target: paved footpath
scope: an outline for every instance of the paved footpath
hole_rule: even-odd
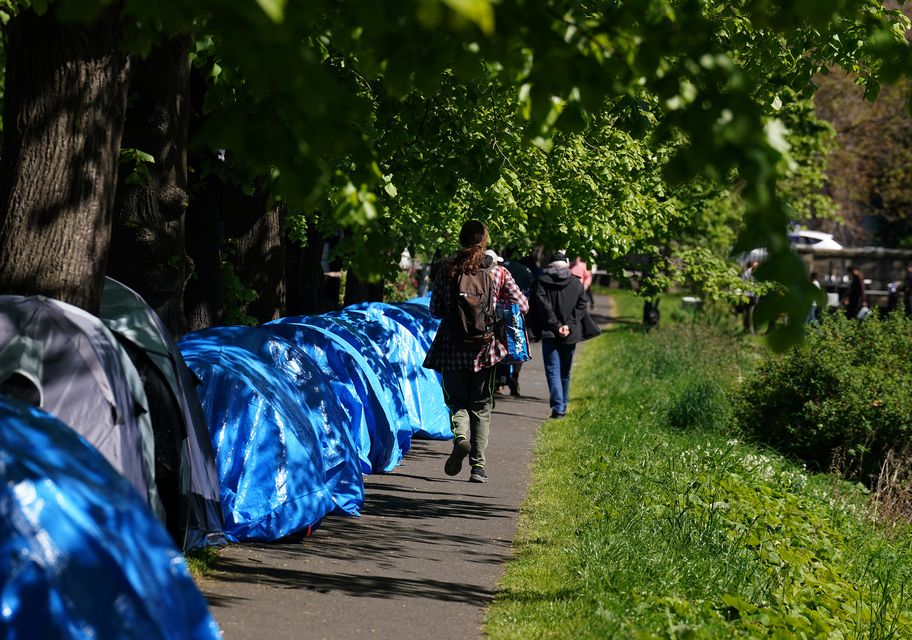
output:
[[[533,345],[533,360],[524,366],[520,381],[522,398],[497,396],[487,457],[488,484],[468,483],[468,464],[457,479],[444,475],[443,464],[452,446],[449,441],[418,440],[393,474],[365,476],[365,504],[360,518],[328,517],[312,537],[293,543],[246,544],[230,545],[219,554],[212,574],[199,582],[226,640],[368,638],[382,640],[480,638],[484,612],[509,558],[519,510],[529,485],[533,442],[541,423],[548,417],[547,390],[538,345]]]

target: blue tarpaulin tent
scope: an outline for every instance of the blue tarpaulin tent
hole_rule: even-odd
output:
[[[62,422],[38,410],[8,399],[0,399],[0,592],[2,596],[0,635],[5,638],[121,638],[141,640],[157,638],[219,639],[220,633],[171,538],[145,504],[145,500],[95,449]]]
[[[440,320],[432,316],[428,306],[411,302],[400,303],[397,307],[412,316],[422,327],[426,336],[431,340],[428,343],[428,349],[440,326]]]
[[[363,503],[363,484],[355,446],[346,425],[345,414],[320,371],[292,343],[261,327],[214,327],[186,336],[179,345],[187,363],[203,382],[200,394],[217,460],[226,532],[232,540],[272,540],[309,529],[335,508],[355,516]]]
[[[295,316],[279,319],[276,323],[302,324],[326,330],[343,339],[359,353],[379,380],[386,406],[394,418],[397,429],[397,439],[400,452],[404,455],[410,449],[412,434],[417,429],[413,422],[413,417],[406,404],[399,385],[400,370],[388,360],[386,356],[361,329],[346,319],[336,314],[326,314],[314,316]]]
[[[262,326],[277,335],[290,341],[309,357],[321,371],[339,399],[347,415],[364,473],[391,471],[400,462],[402,455],[398,445],[395,411],[387,403],[382,383],[363,356],[343,338],[325,329],[308,325],[291,323],[269,323]]]
[[[421,329],[413,317],[394,307],[380,303],[373,303],[356,307],[348,307],[335,315],[347,319],[371,339],[379,353],[384,354],[388,361],[396,367],[398,372],[398,383],[401,390],[413,424],[413,435],[437,439],[448,439],[452,437],[449,415],[444,399],[441,383],[436,372],[422,367],[428,349],[416,334]]]
[[[397,380],[413,425],[413,436],[440,439],[452,438],[448,413],[444,402],[442,388],[436,373],[422,367],[426,351],[418,339],[402,324],[385,315],[375,306],[371,305],[365,309],[348,308],[336,313],[341,317],[347,319],[370,338],[378,352],[383,354],[398,371]]]
[[[428,318],[432,318],[426,308],[413,304],[411,309],[404,304],[391,304],[379,302],[369,302],[349,305],[345,310],[362,310],[375,309],[387,317],[401,324],[416,337],[425,353],[430,347],[439,322],[435,320],[432,324],[428,322],[420,315],[421,309]]]

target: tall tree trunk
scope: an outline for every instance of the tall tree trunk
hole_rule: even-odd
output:
[[[346,306],[362,302],[382,302],[384,297],[384,284],[383,279],[375,283],[368,282],[360,279],[356,276],[353,270],[348,270],[346,278],[344,302]]]
[[[219,323],[221,319],[221,263],[220,248],[222,240],[221,221],[222,199],[224,184],[218,177],[211,175],[199,181],[191,181],[191,197],[186,219],[186,246],[192,269],[192,274],[184,290],[184,307],[187,331],[196,331]]]
[[[130,165],[122,166],[115,203],[108,273],[137,291],[158,313],[172,332],[178,335],[184,331],[183,292],[190,270],[184,239],[184,215],[188,202],[187,179],[187,147],[189,115],[190,36],[182,35],[158,45],[148,58],[136,64],[130,91],[131,96],[121,146],[150,154],[155,160],[136,173]]]
[[[40,17],[30,10],[21,11],[5,27],[7,68],[3,116],[4,139],[0,159],[0,293],[41,294],[66,301],[92,312],[98,312],[110,237],[111,216],[129,77],[129,60],[119,49],[120,25],[119,6],[115,4],[90,25],[59,24],[49,11]]]
[[[228,194],[234,194],[226,198],[224,213],[226,244],[229,248],[229,258],[241,283],[256,292],[257,296],[253,301],[241,301],[239,311],[243,315],[250,316],[262,323],[284,316],[286,299],[285,276],[284,204],[268,205],[269,195],[262,180],[258,180],[254,195],[244,196],[238,187],[228,186]]]
[[[326,239],[321,235],[315,224],[308,222],[306,243],[303,247],[293,242],[287,243],[286,250],[287,316],[315,314],[339,309],[341,260],[334,260],[329,265],[331,273],[325,275],[323,265],[323,250]]]

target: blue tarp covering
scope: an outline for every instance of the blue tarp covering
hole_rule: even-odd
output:
[[[344,309],[349,310],[358,310],[365,311],[371,309],[378,311],[385,316],[401,324],[418,339],[421,346],[425,353],[430,347],[439,321],[435,321],[433,324],[426,322],[420,314],[422,309],[427,316],[431,318],[428,309],[415,304],[408,308],[402,304],[391,304],[379,302],[368,302],[351,305]]]
[[[413,424],[413,435],[437,439],[448,439],[452,437],[449,415],[444,399],[441,383],[437,373],[422,366],[430,343],[423,325],[412,315],[402,309],[383,303],[370,303],[364,305],[350,306],[338,313],[339,317],[348,319],[371,339],[375,346],[398,370],[398,382]]]
[[[415,320],[421,324],[425,334],[429,338],[428,345],[429,350],[430,344],[436,335],[440,325],[440,320],[432,316],[428,306],[405,302],[396,306],[412,316]]]
[[[400,369],[394,366],[364,332],[348,320],[336,314],[326,314],[315,316],[295,316],[280,319],[274,322],[280,324],[284,323],[301,324],[326,330],[345,340],[349,344],[363,357],[380,382],[384,403],[394,419],[397,430],[397,438],[400,455],[404,455],[410,448],[412,435],[415,429],[412,416],[407,407],[399,386]]]
[[[345,413],[319,369],[295,345],[262,327],[214,327],[188,335],[179,345],[188,365],[203,382],[200,394],[209,427],[218,468],[226,534],[233,540],[272,540],[309,529],[335,508],[355,516],[363,503],[363,484],[356,449],[346,425]]]
[[[402,455],[398,445],[396,415],[393,409],[387,403],[382,383],[365,358],[345,339],[324,328],[292,323],[268,323],[262,327],[293,343],[314,362],[331,386],[346,412],[364,473],[391,471],[400,462]]]
[[[406,301],[406,304],[415,304],[426,307],[429,307],[431,297],[430,293],[427,295],[413,298]]]
[[[0,398],[0,575],[2,595],[0,610],[0,636],[7,638],[36,638],[49,639],[94,638],[162,639],[167,638],[214,639],[221,635],[171,538],[148,509],[142,496],[89,444],[63,423],[46,414],[16,402]]]

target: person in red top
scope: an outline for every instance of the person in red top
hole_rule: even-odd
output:
[[[461,248],[438,272],[433,288],[429,307],[431,315],[442,320],[423,366],[441,372],[445,399],[451,415],[451,426],[454,436],[453,449],[444,466],[446,475],[457,476],[462,469],[463,460],[468,456],[471,469],[470,482],[486,482],[485,453],[489,437],[494,395],[494,366],[506,356],[507,349],[496,336],[488,343],[481,346],[473,346],[457,339],[451,327],[456,283],[461,274],[475,273],[488,268],[493,282],[494,300],[501,302],[518,304],[522,313],[528,312],[528,302],[505,267],[485,261],[485,251],[489,239],[486,225],[477,220],[469,220],[462,227],[459,237]]]
[[[570,272],[580,280],[583,286],[584,291],[591,308],[592,304],[592,298],[590,289],[593,279],[592,273],[588,268],[586,262],[584,262],[581,256],[576,256],[572,263],[570,265]]]

